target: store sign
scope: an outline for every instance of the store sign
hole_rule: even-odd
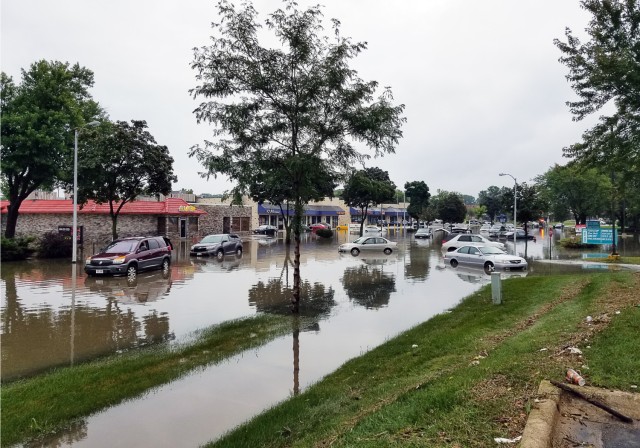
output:
[[[73,226],[58,226],[58,233],[63,236],[65,240],[72,240]],[[76,235],[78,244],[83,244],[83,226],[78,226]]]
[[[185,206],[179,206],[179,212],[191,212],[196,211],[196,207],[191,205],[187,205]]]

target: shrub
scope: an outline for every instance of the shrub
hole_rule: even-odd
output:
[[[316,230],[316,234],[320,237],[325,238],[331,238],[333,235],[333,231],[330,229],[322,228],[324,229],[320,229]]]
[[[34,250],[30,244],[36,239],[32,237],[26,237],[6,238],[2,235],[0,242],[0,259],[3,261],[13,261],[26,259],[33,254]]]
[[[56,232],[52,231],[47,233],[42,236],[39,242],[39,247],[38,256],[42,258],[58,258],[71,257],[72,251],[72,240]]]

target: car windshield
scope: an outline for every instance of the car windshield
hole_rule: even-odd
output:
[[[121,241],[116,241],[110,244],[104,251],[106,253],[128,253],[133,251],[138,244],[138,240],[123,240]]]
[[[201,240],[201,243],[218,243],[222,241],[222,236],[220,235],[208,235]]]
[[[505,252],[498,248],[489,246],[484,246],[479,248],[483,254],[487,255],[500,254],[504,254]]]

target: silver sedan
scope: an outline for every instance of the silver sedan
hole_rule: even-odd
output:
[[[490,272],[496,269],[512,271],[517,270],[527,270],[528,266],[527,262],[524,258],[517,256],[508,254],[496,247],[471,245],[461,247],[454,251],[444,253],[444,261],[454,267],[460,265],[464,265],[474,267],[483,267],[486,272]]]
[[[358,255],[360,251],[375,252],[382,252],[385,254],[390,254],[397,248],[397,243],[388,240],[388,239],[378,236],[363,236],[350,243],[346,243],[339,246],[339,252],[349,252],[353,255]]]

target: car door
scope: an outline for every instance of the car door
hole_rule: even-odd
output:
[[[484,258],[482,254],[478,248],[474,246],[469,246],[468,249],[467,260],[467,264],[474,267],[482,266],[484,262]]]
[[[149,249],[149,241],[145,239],[140,241],[136,250],[136,258],[138,262],[138,270],[145,270],[149,269],[152,265],[152,255]]]
[[[159,242],[154,238],[148,240],[149,248],[149,268],[154,267],[158,267],[162,264],[163,254]]]
[[[373,237],[369,237],[363,242],[362,249],[367,251],[371,250],[375,250],[378,246],[377,242],[377,238]]]
[[[468,256],[468,246],[463,246],[457,250],[453,256],[458,262],[460,264],[465,264],[469,262],[467,260]]]

